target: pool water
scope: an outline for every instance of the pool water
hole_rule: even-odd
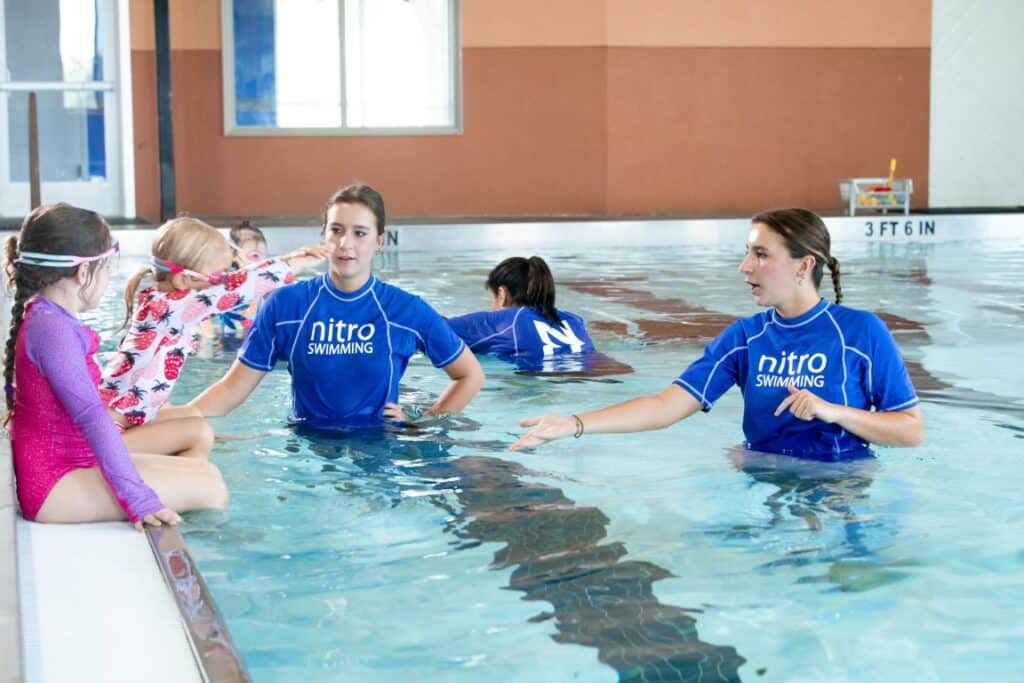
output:
[[[186,514],[185,536],[255,681],[442,681],[1019,680],[1024,642],[1024,382],[1024,365],[1017,360],[1024,323],[1019,283],[1024,273],[1024,246],[1011,242],[841,245],[845,304],[881,312],[900,343],[923,401],[928,437],[920,449],[878,449],[878,459],[831,465],[740,453],[741,396],[733,390],[710,411],[661,432],[568,439],[533,452],[508,452],[522,418],[547,412],[581,411],[664,388],[731,318],[757,312],[735,267],[742,249],[709,245],[640,249],[547,250],[545,254],[559,283],[558,305],[586,317],[598,349],[633,367],[634,373],[586,380],[522,375],[493,358],[482,358],[489,382],[464,414],[418,432],[365,430],[343,434],[300,434],[286,426],[289,378],[284,368],[270,374],[245,405],[213,425],[223,437],[213,452],[233,494],[230,512]],[[385,253],[377,275],[422,296],[447,315],[486,308],[485,274],[507,252]],[[171,401],[184,403],[228,370],[232,353],[190,359]],[[448,381],[421,356],[413,360],[403,381],[403,401],[428,404]],[[108,331],[120,321],[119,286],[138,259],[124,258],[104,305],[87,322]]]

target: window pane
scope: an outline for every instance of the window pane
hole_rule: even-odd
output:
[[[234,56],[235,112],[236,126],[276,126],[274,39],[274,0],[234,0],[232,21],[234,40],[233,50]]]
[[[99,17],[113,15],[109,0],[4,0],[4,34],[8,75],[10,81],[77,82],[103,81],[104,76],[102,47],[110,29]],[[40,91],[37,96],[41,179],[45,182],[87,181],[106,178],[105,102],[103,93],[84,91]],[[24,91],[6,94],[8,122],[7,142],[11,181],[28,181],[28,95]]]
[[[276,13],[276,27],[277,125],[283,127],[338,127],[342,125],[341,115],[340,54],[340,27],[337,0],[277,0]]]
[[[99,106],[87,107],[68,106],[67,95],[83,94],[45,91],[37,94],[39,137],[40,174],[42,182],[62,182],[85,181],[106,178],[106,160],[104,126],[104,95],[100,93],[86,93]],[[8,94],[10,178],[15,182],[27,182],[29,178],[28,139],[28,92],[14,92]]]
[[[234,0],[231,6],[234,37],[235,125],[289,128],[380,128],[455,127],[456,111],[453,52],[454,0]]]
[[[451,126],[455,124],[453,76],[450,45],[451,0],[345,0],[346,119],[350,127],[394,127]]]

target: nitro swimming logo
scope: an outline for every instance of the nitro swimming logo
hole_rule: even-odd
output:
[[[553,356],[556,349],[561,345],[568,346],[573,353],[579,353],[582,349],[584,344],[575,334],[567,322],[563,320],[560,327],[554,327],[543,322],[534,320],[534,326],[543,344],[543,356],[548,357]]]
[[[371,323],[348,323],[342,320],[336,321],[331,317],[326,324],[320,320],[311,325],[309,341],[307,347],[307,355],[330,355],[373,354],[373,339],[375,332],[375,325]]]
[[[824,373],[827,366],[827,356],[823,353],[803,354],[787,353],[783,351],[778,356],[762,355],[758,362],[758,373],[755,378],[755,387],[789,387],[802,388],[811,387],[820,388],[824,387]]]

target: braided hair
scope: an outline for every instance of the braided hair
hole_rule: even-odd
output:
[[[812,278],[815,288],[819,288],[823,277],[823,268],[827,266],[830,272],[835,296],[835,303],[842,303],[842,290],[840,282],[840,265],[838,259],[832,256],[830,250],[831,242],[828,230],[821,218],[809,210],[798,208],[791,208],[763,212],[754,216],[750,222],[764,224],[781,236],[791,257],[799,259],[810,254],[816,261],[812,271]]]
[[[9,291],[13,291],[14,297],[11,313],[9,333],[4,353],[3,365],[7,413],[4,419],[5,425],[9,422],[14,405],[14,358],[17,339],[29,300],[41,291],[65,278],[74,276],[80,266],[40,265],[18,262],[21,251],[60,255],[96,256],[109,249],[112,241],[109,227],[100,214],[63,203],[37,207],[24,218],[19,234],[8,237],[5,244],[5,258],[4,267]],[[84,291],[89,287],[96,271],[105,265],[101,260],[86,264],[87,279],[78,295],[85,301]]]

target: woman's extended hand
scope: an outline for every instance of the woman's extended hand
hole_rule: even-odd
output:
[[[536,446],[575,434],[577,427],[577,420],[570,416],[550,414],[542,416],[524,419],[519,423],[521,427],[534,427],[509,447],[510,450],[519,450]]]
[[[152,526],[161,526],[165,523],[172,526],[176,525],[181,521],[181,517],[174,511],[166,507],[156,512],[146,516],[141,520],[134,523],[135,530],[143,531],[145,523]]]
[[[778,416],[787,410],[800,420],[809,421],[816,418],[824,422],[833,423],[839,419],[839,406],[828,402],[806,389],[798,389],[788,386],[789,394],[779,405],[773,415]]]

